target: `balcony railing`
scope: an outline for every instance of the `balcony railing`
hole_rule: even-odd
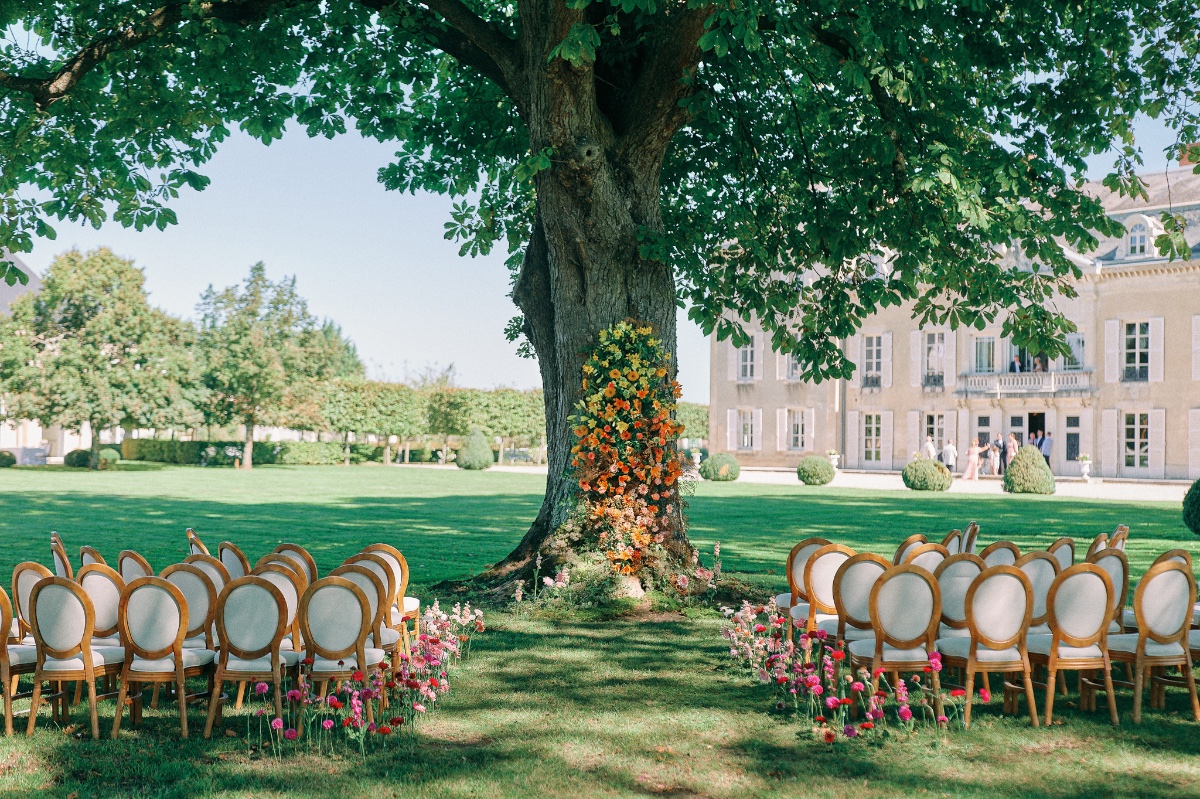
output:
[[[959,381],[960,393],[1001,395],[1010,394],[1053,394],[1063,392],[1075,393],[1092,390],[1092,371],[1064,371],[1013,373],[988,373],[964,375]]]
[[[924,388],[944,388],[945,382],[945,378],[943,373],[926,373],[923,377],[923,382],[922,384]]]
[[[866,389],[879,388],[881,387],[881,375],[877,374],[864,374],[862,378],[862,388]]]
[[[1148,382],[1148,366],[1126,366],[1123,371],[1122,382]]]

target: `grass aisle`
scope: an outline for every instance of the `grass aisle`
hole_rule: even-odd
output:
[[[833,749],[798,736],[798,725],[767,713],[770,693],[726,666],[719,619],[712,613],[656,614],[595,624],[496,613],[440,710],[427,720],[415,752],[399,749],[358,757],[266,759],[251,754],[243,735],[202,741],[202,706],[191,714],[192,739],[179,741],[173,703],[147,713],[143,730],[96,743],[62,732],[43,713],[35,738],[0,739],[0,796],[105,797],[573,797],[892,797],[896,796],[1153,797],[1200,796],[1200,727],[1187,719],[1181,692],[1170,692],[1168,712],[1149,711],[1139,728],[1130,724],[1131,695],[1120,693],[1123,727],[1113,730],[1099,714],[1076,714],[1073,695],[1055,705],[1062,725],[1035,732],[1023,720],[1001,719],[998,699],[977,714],[971,732],[892,743],[880,749],[840,743]],[[541,480],[534,475],[366,468],[268,468],[246,475],[226,470],[176,469],[94,474],[21,470],[0,472],[0,539],[4,571],[26,557],[48,562],[47,532],[57,528],[71,548],[90,542],[111,558],[126,545],[144,552],[158,568],[184,555],[183,527],[193,525],[211,545],[226,537],[243,545],[253,558],[283,539],[312,545],[323,572],[364,542],[394,540],[408,555],[419,585],[471,573],[506,553],[538,506]],[[772,586],[781,583],[782,560],[794,539],[814,533],[887,554],[910,532],[939,533],[976,517],[987,541],[1008,536],[1023,544],[1044,543],[1065,532],[1084,540],[1123,521],[1133,527],[1130,548],[1137,572],[1162,548],[1193,545],[1175,506],[1014,497],[927,496],[734,484],[701,486],[689,512],[698,544],[720,539],[727,566]],[[246,720],[230,712],[225,727],[244,733]],[[113,705],[101,703],[101,730],[111,723]],[[81,727],[87,718],[84,704],[72,716]]]

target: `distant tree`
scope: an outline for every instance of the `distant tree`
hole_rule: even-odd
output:
[[[426,410],[426,426],[429,433],[435,436],[441,436],[443,441],[442,461],[447,462],[449,442],[449,436],[461,436],[467,434],[471,420],[471,391],[446,385],[428,390]]]
[[[201,318],[198,342],[204,365],[204,382],[210,396],[205,411],[209,424],[240,424],[245,426],[243,468],[252,468],[253,430],[257,425],[288,424],[307,427],[319,424],[320,382],[344,374],[349,360],[345,343],[332,346],[330,331],[320,326],[296,291],[295,278],[286,278],[274,284],[267,278],[263,263],[256,264],[241,286],[231,286],[217,292],[211,285],[202,296],[197,310]]]
[[[509,388],[498,388],[488,391],[478,391],[471,397],[470,426],[477,427],[483,432],[501,438],[500,463],[503,463],[505,442],[510,439],[525,439],[535,446],[545,431],[544,401],[540,390],[526,391]]]
[[[319,390],[321,415],[327,429],[338,432],[343,436],[345,465],[350,465],[350,435],[372,432],[379,426],[376,417],[378,408],[376,400],[379,384],[352,378],[323,381]]]
[[[689,439],[709,439],[709,428],[708,406],[694,403],[681,402],[676,405],[676,418],[684,427],[681,437]]]
[[[391,451],[390,436],[396,436],[405,452],[403,460],[407,461],[408,442],[424,431],[426,420],[426,398],[413,387],[399,383],[376,383],[373,398],[375,406],[372,416],[374,427],[371,431],[384,439],[384,464],[391,463]]]
[[[11,317],[0,317],[0,384],[8,394],[5,404],[10,417],[36,419],[44,426],[57,424],[75,431],[88,423],[92,434],[90,468],[99,467],[100,430],[116,426],[137,427],[193,426],[202,420],[197,406],[202,396],[194,344],[195,332],[191,326],[149,305],[142,271],[105,248],[83,254],[73,249],[54,260],[39,292],[19,297],[11,306]]]
[[[359,356],[355,345],[343,332],[341,326],[331,320],[325,320],[320,327],[320,335],[315,344],[314,356],[319,364],[318,369],[326,373],[320,376],[337,379],[354,378],[363,378],[365,374],[365,367]]]

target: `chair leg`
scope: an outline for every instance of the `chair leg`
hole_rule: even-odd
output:
[[[35,676],[28,719],[26,727],[26,732],[27,736],[32,735],[34,731],[37,714],[41,698],[41,675],[39,671]]]
[[[274,700],[276,716],[278,718],[283,718],[282,691],[281,678],[276,678],[274,681]]]
[[[130,712],[131,725],[135,728],[140,726],[142,719],[142,712],[144,699],[142,693],[143,689],[142,684],[135,682],[131,682],[129,690],[132,700]]]
[[[10,679],[9,672],[9,668],[7,661],[0,665],[0,684],[2,684],[4,695],[4,707],[5,735],[10,738],[13,734],[12,718],[13,696],[16,692],[15,687],[10,691],[10,683],[16,683]]]
[[[1111,667],[1104,670],[1104,678],[1111,721],[1114,726],[1119,726],[1119,717],[1116,702],[1115,693],[1112,682]]]
[[[97,699],[95,678],[93,674],[93,678],[87,680],[87,689],[90,713],[90,717],[92,736],[94,740],[98,740],[100,736],[97,707]]]
[[[970,725],[972,705],[973,705],[974,685],[975,674],[972,668],[968,666],[966,672],[965,688],[966,696],[964,711],[964,729],[969,729]]]
[[[244,680],[238,683],[235,704],[235,710],[241,710],[246,687],[247,684]]]
[[[1027,668],[1023,672],[1026,699],[1031,720],[1032,726],[1036,728],[1039,727],[1039,720],[1036,706],[1036,702],[1031,671]],[[1017,699],[1014,694],[1014,715],[1016,711]]]
[[[212,731],[221,703],[220,695],[223,684],[223,676],[219,671],[213,681],[214,687],[210,696],[209,705],[206,723],[203,735],[205,739],[211,738]]]
[[[940,677],[938,671],[932,671],[932,686],[934,693],[934,705],[935,715],[939,717],[943,715],[943,706],[941,698],[940,685]]]
[[[70,708],[76,707],[80,704],[82,697],[82,681],[76,681],[75,684],[74,696],[70,703]]]
[[[1134,680],[1133,715],[1133,724],[1139,724],[1141,719],[1144,685],[1146,674],[1146,667],[1139,663],[1135,668]]]
[[[150,705],[151,709],[157,709],[158,703],[160,684],[154,683],[151,689],[151,701]]]
[[[123,673],[120,682],[111,736],[114,740],[118,738],[119,731],[124,711],[124,707],[128,691],[128,684]]]
[[[1045,725],[1048,727],[1052,725],[1052,717],[1057,671],[1048,667],[1048,674],[1046,688],[1046,692]]]
[[[1194,719],[1195,721],[1200,722],[1200,697],[1197,696],[1197,690],[1190,657],[1186,665],[1180,667],[1184,674]]]
[[[1068,694],[1067,683],[1066,684],[1065,672],[1060,671],[1058,675],[1058,690],[1061,696],[1065,696]]]
[[[182,670],[176,674],[176,689],[180,720],[181,737],[185,739],[188,737],[187,706],[187,698],[185,680]]]

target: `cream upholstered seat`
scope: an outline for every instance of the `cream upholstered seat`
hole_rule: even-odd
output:
[[[875,583],[889,567],[889,563],[881,556],[869,553],[860,553],[849,558],[840,566],[834,578],[833,593],[836,618],[819,621],[818,628],[842,640],[853,641],[873,639],[874,635],[870,617],[870,596]]]
[[[1058,564],[1060,571],[1064,570],[1074,564],[1075,550],[1075,543],[1073,539],[1068,537],[1063,537],[1056,540],[1047,548],[1046,552],[1054,557]]]
[[[93,646],[122,646],[118,634],[118,610],[122,593],[126,583],[116,571],[105,565],[97,563],[91,563],[80,569],[75,578],[91,599],[95,615],[94,619]]]
[[[786,611],[799,604],[805,604],[802,618],[807,618],[807,600],[804,593],[803,580],[804,569],[813,552],[831,542],[825,538],[814,537],[802,540],[792,547],[788,557],[786,567],[789,591],[775,597],[776,605],[782,610]]]
[[[972,582],[985,568],[982,560],[976,555],[969,553],[961,553],[944,559],[935,570],[934,575],[938,583],[941,597],[941,618],[936,636],[938,640],[949,638],[970,636],[965,613],[965,596]]]
[[[140,577],[154,576],[155,572],[145,558],[135,551],[131,550],[122,550],[118,556],[118,571],[124,581],[128,583]]]
[[[1032,662],[1045,664],[1047,671],[1045,710],[1045,724],[1051,725],[1057,672],[1061,670],[1102,671],[1111,720],[1115,727],[1119,722],[1111,676],[1111,665],[1106,648],[1109,622],[1111,618],[1113,589],[1112,580],[1104,569],[1093,563],[1081,563],[1060,572],[1051,585],[1047,600],[1050,636],[1027,636],[1027,648]],[[1095,692],[1088,681],[1081,680],[1081,709],[1094,709]]]
[[[1013,565],[1021,557],[1019,547],[1011,541],[996,541],[985,548],[980,555],[986,567],[991,567],[1001,565]]]
[[[851,548],[836,544],[828,544],[817,549],[808,560],[803,573],[804,588],[809,604],[809,614],[806,627],[807,632],[815,631],[819,622],[836,618],[836,607],[834,595],[834,581],[840,567],[856,554]],[[795,617],[793,608],[793,623],[797,623],[801,620]]]
[[[883,659],[889,663],[914,664],[927,664],[929,652],[923,647],[901,649],[886,644],[882,647]],[[870,639],[851,641],[848,648],[853,656],[866,660],[872,658],[876,650],[874,638]]]
[[[302,598],[299,611],[301,631],[306,643],[306,653],[313,658],[311,677],[322,693],[328,682],[362,678],[378,668],[384,657],[383,649],[366,648],[366,639],[371,630],[372,618],[369,597],[359,586],[344,576],[328,576],[311,584]],[[373,700],[366,703],[368,721],[374,721]]]
[[[951,555],[945,546],[935,543],[926,543],[909,549],[903,562],[910,563],[933,573],[941,562]]]
[[[90,648],[90,658],[92,666],[97,669],[106,665],[120,664],[124,656],[124,651],[122,647],[103,646]],[[70,657],[62,658],[47,657],[42,665],[44,672],[79,671],[84,670],[85,656],[81,653]]]
[[[946,665],[961,668],[965,671],[965,688],[968,698],[964,711],[964,725],[969,727],[976,672],[1021,673],[1031,720],[1035,728],[1038,724],[1030,663],[1026,649],[1026,633],[1033,609],[1032,588],[1027,574],[1015,566],[1002,565],[986,569],[973,580],[964,599],[964,606],[970,638],[956,637],[937,641],[936,645]],[[1017,705],[1016,690],[1005,683],[1005,712],[1015,711]]]
[[[172,565],[163,570],[161,577],[179,589],[184,598],[187,611],[186,618],[189,625],[183,645],[189,648],[199,648],[214,649],[216,645],[213,633],[213,624],[217,594],[214,586],[206,571],[194,564],[182,563]],[[195,639],[201,639],[204,644],[201,648]]]
[[[244,553],[234,543],[227,541],[223,541],[218,546],[218,558],[225,567],[229,575],[230,580],[239,578],[250,573],[251,567]]]
[[[215,651],[203,649],[185,649],[181,650],[181,660],[184,667],[188,669],[209,665],[213,663],[216,656]],[[131,667],[131,672],[146,672],[168,671],[173,668],[174,662],[171,658],[151,659],[136,658]]]
[[[314,660],[312,669],[315,677],[322,677],[324,673],[367,668],[376,666],[384,660],[386,655],[383,649],[364,647],[364,655],[365,667],[359,665],[357,656],[350,655],[334,659],[316,656]]]
[[[1147,640],[1144,645],[1144,654],[1149,657],[1178,657],[1183,655],[1184,645],[1178,642],[1162,643]],[[1138,653],[1139,637],[1138,633],[1123,633],[1125,634],[1110,635],[1108,639],[1108,652]]]
[[[250,671],[270,674],[272,666],[271,655],[264,655],[257,658],[247,659],[231,656],[226,663],[229,672],[240,671]],[[305,653],[281,648],[279,655],[281,667],[290,669],[298,665]]]
[[[1112,547],[1105,548],[1089,556],[1086,562],[1094,563],[1102,567],[1108,574],[1113,586],[1112,608],[1108,630],[1110,634],[1118,634],[1124,631],[1122,624],[1123,618],[1123,610],[1128,596],[1129,574],[1127,559],[1122,550]]]

